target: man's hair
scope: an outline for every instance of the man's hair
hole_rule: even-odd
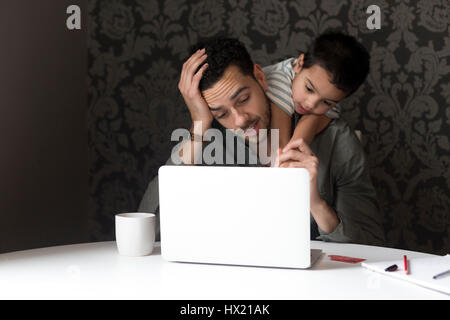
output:
[[[332,75],[331,82],[339,89],[345,92],[349,95],[356,91],[360,85],[364,82],[369,72],[370,60],[370,55],[364,46],[357,41],[354,37],[340,33],[334,32],[330,32],[321,35],[315,39],[312,45],[305,55],[304,58],[303,68],[309,68],[316,64],[322,67]]]
[[[211,88],[215,83],[221,79],[225,71],[229,66],[233,65],[238,67],[242,74],[254,77],[253,72],[253,62],[248,52],[243,44],[239,40],[231,38],[216,38],[197,43],[191,49],[191,54],[195,53],[197,50],[205,48],[207,56],[206,62],[208,66],[203,75],[199,85],[200,92],[201,91]]]

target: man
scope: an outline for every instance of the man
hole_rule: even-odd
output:
[[[303,167],[309,171],[311,187],[311,238],[327,241],[360,243],[374,245],[384,245],[384,236],[375,193],[371,183],[367,165],[362,148],[358,140],[347,124],[342,120],[337,119],[332,121],[324,131],[320,132],[309,146],[302,140],[291,141],[278,156],[279,167]],[[244,46],[234,39],[220,39],[202,44],[184,64],[179,83],[179,89],[190,112],[192,121],[200,124],[198,132],[202,135],[217,122],[223,127],[229,129],[241,129],[244,134],[244,141],[262,129],[269,129],[277,126],[271,123],[271,112],[275,106],[271,104],[264,94],[268,87],[262,68],[253,63]],[[140,204],[139,211],[157,211],[158,207],[157,179],[154,179],[150,184]],[[179,153],[185,164],[193,164],[192,152],[188,158],[184,152]],[[197,148],[195,141],[187,141],[185,147],[193,149]]]

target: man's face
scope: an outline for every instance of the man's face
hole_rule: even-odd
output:
[[[255,136],[259,131],[259,129],[269,129],[270,121],[270,112],[268,100],[264,93],[265,87],[265,79],[264,74],[259,67],[255,67],[255,78],[242,74],[238,67],[231,65],[225,71],[223,77],[210,88],[201,92],[208,105],[215,119],[225,128],[235,130],[242,129],[246,137]]]
[[[292,86],[292,91],[295,109],[296,112],[302,114],[313,114],[320,115],[326,113],[340,101],[346,97],[346,93],[331,83],[331,75],[323,68],[316,64],[306,69],[302,67],[303,61],[302,54],[293,70],[296,72]]]

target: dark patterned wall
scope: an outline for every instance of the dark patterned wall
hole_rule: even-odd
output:
[[[389,246],[442,254],[450,251],[450,146],[449,142],[450,110],[450,40],[449,35],[450,5],[448,0],[396,1],[365,0],[357,1],[314,0],[284,1],[275,0],[225,1],[89,0],[89,108],[88,119],[90,158],[90,184],[92,201],[91,240],[114,240],[114,213],[136,210],[149,181],[170,155],[170,135],[175,128],[188,127],[190,123],[189,115],[177,88],[179,73],[190,46],[202,38],[223,35],[237,37],[246,44],[256,63],[264,66],[303,52],[314,37],[327,30],[337,29],[357,37],[372,52],[371,71],[367,81],[353,96],[343,103],[343,116],[354,128],[362,131],[364,146],[369,158],[373,180],[378,192]],[[374,3],[381,8],[381,30],[368,30],[366,8]]]

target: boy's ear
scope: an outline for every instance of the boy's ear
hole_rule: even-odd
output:
[[[304,54],[302,54],[304,53],[300,54],[297,60],[296,64],[293,69],[295,73],[296,73],[300,72],[303,67],[304,59]]]
[[[254,64],[254,69],[253,71],[255,79],[256,79],[263,89],[265,91],[266,91],[268,87],[265,74],[261,67],[257,64]]]

